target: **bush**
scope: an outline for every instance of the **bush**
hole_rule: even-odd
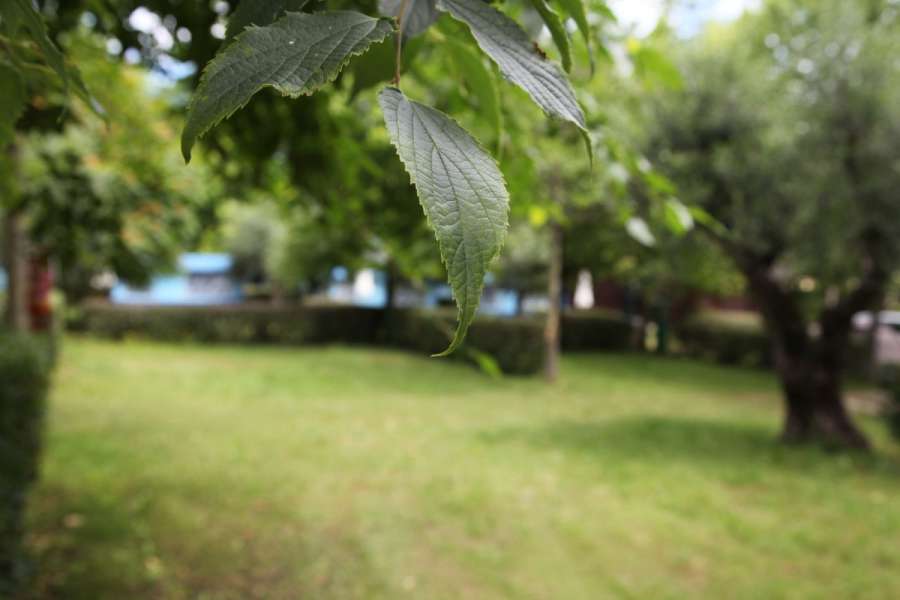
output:
[[[402,309],[392,311],[389,324],[385,322],[386,312],[380,309],[343,306],[309,306],[277,307],[269,305],[247,305],[220,307],[138,307],[91,304],[79,311],[78,330],[118,340],[128,336],[141,336],[163,341],[247,344],[252,343],[299,345],[323,343],[374,344],[384,343],[426,354],[440,352],[449,345],[455,326],[456,312],[451,310],[427,311]],[[466,343],[457,355],[471,361],[482,362],[479,354],[491,356],[502,372],[510,374],[532,374],[540,372],[544,360],[543,337],[544,322],[541,318],[496,318],[481,316],[472,324]],[[564,350],[587,351],[623,351],[631,348],[633,329],[623,319],[601,311],[565,313],[562,320],[562,344]]]
[[[634,329],[625,319],[624,315],[620,316],[615,314],[597,310],[589,311],[573,311],[564,313],[562,317],[561,343],[564,351],[625,351],[633,349]]]
[[[383,318],[383,310],[352,307],[278,307],[263,305],[247,305],[228,307],[127,307],[95,304],[84,307],[81,324],[84,331],[98,335],[118,339],[134,335],[165,341],[191,341],[211,343],[267,343],[271,344],[358,343],[371,343],[376,340]]]
[[[888,393],[889,399],[886,414],[892,432],[897,439],[900,440],[900,365],[893,364],[882,366],[879,373],[879,379],[881,384]]]
[[[737,317],[711,313],[705,313],[688,319],[678,327],[677,334],[685,353],[693,357],[710,360],[723,364],[730,364],[757,367],[770,367],[774,364],[770,340],[759,320],[748,316]]]
[[[95,304],[84,307],[79,326],[85,332],[116,339],[134,335],[165,341],[193,341],[211,343],[261,343],[295,345],[326,343],[369,344],[384,343],[429,354],[441,351],[447,347],[454,327],[455,312],[447,311],[429,312],[409,310],[394,310],[390,326],[385,323],[385,311],[378,309],[332,306],[275,307],[266,305],[222,307],[127,307]],[[504,373],[514,374],[538,373],[543,360],[542,325],[535,320],[478,318],[470,330],[469,340],[460,355],[473,358],[473,351],[489,354]]]
[[[759,317],[753,313],[730,311],[700,313],[680,324],[677,329],[677,335],[685,354],[697,358],[714,361],[722,364],[737,365],[760,368],[770,368],[774,366],[774,356],[771,341]],[[863,335],[854,335],[850,338],[847,356],[847,372],[853,375],[869,379],[869,372],[871,361],[871,349]]]
[[[484,353],[492,358],[503,373],[520,375],[534,374],[541,370],[544,358],[543,345],[543,325],[541,321],[524,318],[512,319],[504,318],[478,317],[471,326],[464,346],[453,357],[478,362],[478,353]],[[395,313],[387,327],[386,334],[387,341],[397,346],[429,354],[440,352],[447,348],[454,333],[456,313],[452,311],[430,311],[404,310]]]
[[[0,333],[0,597],[9,597],[24,575],[25,565],[21,553],[25,500],[27,493],[37,474],[45,403],[49,377],[50,365],[46,344],[31,338]]]

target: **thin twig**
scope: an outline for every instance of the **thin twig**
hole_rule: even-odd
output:
[[[410,4],[410,0],[403,0],[397,16],[396,54],[395,63],[395,73],[393,81],[394,85],[399,86],[401,74],[402,50],[403,33],[404,19]]]

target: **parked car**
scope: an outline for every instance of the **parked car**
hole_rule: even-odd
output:
[[[874,360],[877,365],[900,364],[900,311],[883,311],[877,314],[877,327],[875,334]],[[870,332],[872,328],[875,314],[871,312],[859,312],[854,317],[854,328],[861,332]]]

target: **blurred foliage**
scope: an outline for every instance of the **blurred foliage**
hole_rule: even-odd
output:
[[[892,57],[900,56],[900,18],[896,1],[860,2],[777,0],[732,26],[714,28],[697,40],[678,46],[676,55],[686,79],[682,91],[657,94],[646,114],[646,145],[653,161],[678,184],[681,195],[713,217],[705,226],[774,265],[783,283],[800,294],[809,314],[847,294],[859,281],[862,266],[875,259],[890,271],[900,265],[900,205],[895,197],[900,181],[900,70]],[[878,239],[876,257],[869,257],[870,241]]]
[[[28,215],[33,243],[39,252],[51,256],[60,267],[62,287],[77,299],[87,293],[91,276],[109,270],[124,279],[140,284],[147,281],[151,273],[171,266],[176,251],[191,244],[198,234],[197,215],[222,192],[213,173],[201,166],[193,170],[184,169],[177,150],[175,129],[168,121],[164,98],[149,95],[146,74],[109,59],[99,41],[93,36],[77,36],[69,44],[70,54],[95,86],[97,96],[106,109],[107,120],[102,120],[77,103],[58,131],[28,131],[21,136],[18,146],[21,174],[17,203]]]

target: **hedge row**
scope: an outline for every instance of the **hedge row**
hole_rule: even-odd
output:
[[[99,304],[93,304],[85,307],[77,328],[99,336],[117,339],[137,335],[163,341],[246,344],[253,343],[273,344],[358,343],[371,343],[377,339],[383,322],[383,311],[353,307],[275,307],[267,305],[246,305],[226,307],[130,307]]]
[[[626,321],[624,316],[600,310],[578,311],[564,313],[562,317],[561,342],[564,351],[626,351],[633,348],[635,331],[631,324]]]
[[[540,321],[532,319],[508,319],[479,317],[471,326],[463,347],[453,357],[478,362],[480,352],[492,358],[503,373],[523,375],[538,373],[542,367],[544,358],[543,335],[543,326]],[[454,334],[456,314],[451,311],[427,311],[405,310],[396,312],[385,331],[386,340],[393,345],[429,355],[445,350]]]
[[[0,332],[0,598],[10,597],[23,579],[26,569],[21,550],[25,501],[29,488],[36,478],[41,442],[42,429],[51,363],[46,342],[27,337],[10,335]]]
[[[881,368],[879,375],[880,382],[884,388],[888,392],[889,400],[887,408],[887,417],[892,431],[895,437],[900,441],[900,365],[886,365]]]
[[[128,307],[103,304],[85,306],[77,324],[78,328],[91,334],[118,339],[135,335],[166,341],[191,341],[211,343],[259,343],[297,345],[322,343],[387,344],[429,354],[441,351],[448,346],[455,322],[455,311],[392,310],[389,324],[383,310],[357,307],[331,306],[276,307],[269,305],[247,305],[228,307]],[[540,319],[479,317],[472,326],[461,357],[478,360],[478,353],[490,356],[504,373],[531,374],[539,371],[543,362],[543,324]],[[562,326],[562,343],[565,350],[628,350],[631,342],[631,327],[605,312],[566,313]]]
[[[771,341],[760,320],[753,314],[736,315],[709,313],[702,313],[678,325],[677,333],[684,353],[694,357],[713,361],[724,364],[769,368],[774,365],[774,356]],[[871,349],[865,335],[853,335],[850,341],[850,349],[847,354],[847,368],[850,373],[865,377],[871,363]]]
[[[752,318],[740,319],[707,314],[702,314],[689,319],[678,326],[677,335],[685,354],[693,357],[720,363],[756,367],[771,367],[773,363],[773,355],[770,339],[760,323]]]

